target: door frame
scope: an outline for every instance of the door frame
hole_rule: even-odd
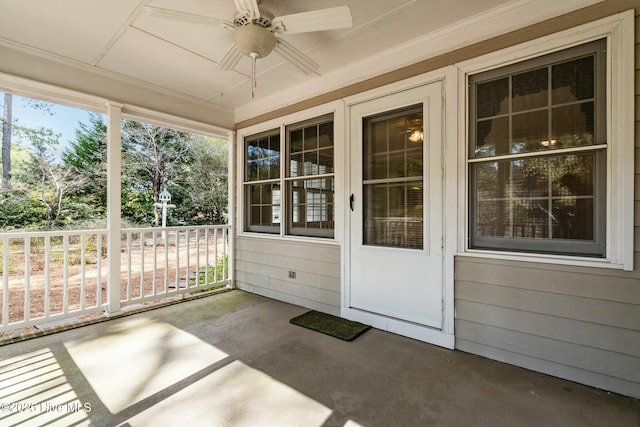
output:
[[[365,323],[376,328],[451,349],[455,348],[454,321],[454,257],[457,249],[458,231],[457,187],[458,183],[458,146],[457,142],[458,128],[458,69],[454,66],[447,67],[345,98],[345,117],[343,155],[344,162],[343,170],[348,172],[351,161],[351,144],[361,141],[350,141],[351,106],[375,99],[438,82],[442,82],[443,109],[442,142],[444,177],[443,190],[443,297],[443,321],[441,330],[360,310],[349,307],[351,259],[351,212],[344,208],[344,226],[342,250],[341,317]],[[344,198],[352,193],[351,177],[344,177]]]

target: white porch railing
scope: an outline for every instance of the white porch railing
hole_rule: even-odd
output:
[[[1,332],[104,311],[113,312],[108,305],[107,230],[84,230],[26,233],[0,233],[0,266],[1,278],[0,305]],[[121,231],[120,281],[111,281],[118,288],[110,291],[120,293],[120,304],[126,306],[231,285],[230,250],[231,246],[230,225],[212,226],[125,229]]]

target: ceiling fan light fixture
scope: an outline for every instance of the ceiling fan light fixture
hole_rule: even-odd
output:
[[[145,5],[145,11],[154,16],[187,22],[201,24],[233,30],[233,39],[234,43],[226,52],[216,66],[216,70],[229,71],[235,67],[244,54],[252,60],[251,86],[253,99],[256,83],[256,60],[267,56],[274,50],[286,60],[307,74],[315,73],[320,66],[282,38],[276,37],[276,34],[288,34],[303,33],[338,29],[351,27],[353,23],[350,9],[347,5],[275,17],[272,12],[261,7],[262,0],[233,0],[237,11],[232,22],[217,18],[185,12]]]
[[[265,57],[272,51],[276,45],[276,36],[266,28],[256,25],[247,25],[242,27],[238,27],[234,30],[233,39],[240,51],[249,56],[254,53],[259,58]]]

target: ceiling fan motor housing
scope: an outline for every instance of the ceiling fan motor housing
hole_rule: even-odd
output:
[[[233,39],[240,51],[249,56],[253,53],[259,58],[267,56],[274,48],[276,44],[276,38],[274,34],[266,28],[259,25],[250,24],[240,27],[236,27],[234,30]]]

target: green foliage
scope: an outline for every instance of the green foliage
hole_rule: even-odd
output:
[[[228,254],[223,257],[218,258],[215,266],[210,265],[206,267],[201,267],[198,272],[197,276],[189,281],[189,286],[202,286],[212,284],[211,286],[207,286],[202,289],[195,292],[194,293],[202,292],[214,289],[218,289],[226,286],[226,284],[215,284],[213,283],[222,281],[228,278]]]
[[[50,129],[41,127],[31,128],[14,125],[15,140],[12,146],[12,191],[0,192],[0,229],[48,230],[52,229],[105,227],[106,221],[106,203],[107,199],[106,178],[107,125],[100,114],[90,114],[88,123],[78,123],[75,138],[58,158],[59,136]],[[121,204],[123,221],[131,226],[145,226],[159,223],[159,211],[154,206],[160,192],[166,188],[172,195],[172,202],[177,208],[169,210],[168,225],[195,225],[224,223],[226,219],[227,196],[227,141],[194,135],[185,132],[124,119],[122,126],[122,173]],[[32,107],[53,115],[47,103],[33,101]]]
[[[121,197],[121,205],[122,217],[135,224],[152,224],[154,219],[153,212],[153,195],[149,190],[144,191],[140,190],[136,191],[128,187],[123,186]]]
[[[192,156],[189,163],[185,165],[184,178],[179,182],[181,191],[177,195],[181,198],[175,213],[182,215],[183,221],[192,224],[221,224],[225,222],[227,210],[228,188],[228,156],[227,141],[218,139],[202,137],[195,137],[189,141]]]
[[[40,224],[44,224],[46,220],[46,216],[37,200],[26,197],[20,192],[16,190],[0,192],[0,229],[8,230],[17,229],[38,229]]]
[[[84,179],[85,185],[77,189],[75,196],[79,202],[92,209],[86,211],[87,217],[105,217],[107,196],[106,185],[106,158],[107,126],[100,115],[95,113],[90,114],[89,123],[79,123],[79,127],[76,131],[76,140],[71,142],[69,147],[65,150],[62,156],[63,163],[77,175]]]

